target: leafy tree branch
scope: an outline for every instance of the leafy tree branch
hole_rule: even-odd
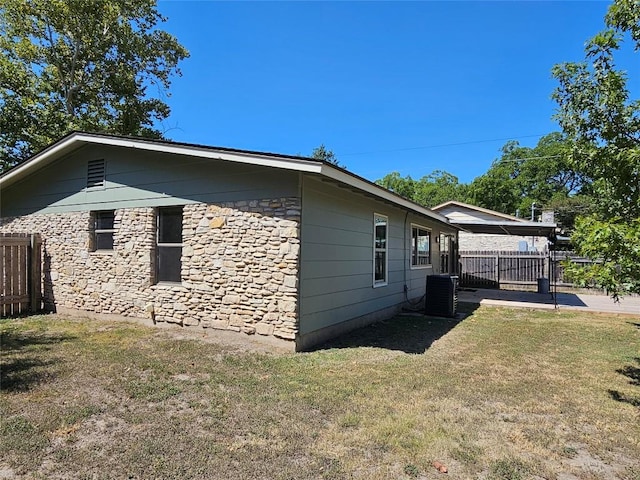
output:
[[[629,34],[637,52],[640,46],[640,7],[636,0],[616,0],[610,7],[605,18],[606,28],[587,42],[584,62],[555,65],[553,73],[559,84],[553,95],[559,107],[556,117],[571,144],[570,157],[574,170],[591,180],[590,193],[594,200],[594,212],[577,220],[573,241],[579,253],[600,262],[584,270],[573,265],[573,276],[586,282],[595,282],[606,288],[615,299],[626,293],[640,293],[640,100],[632,99],[627,84],[629,75],[616,67],[615,56],[624,46],[624,35]]]
[[[177,64],[189,55],[186,49],[172,36],[158,28],[165,19],[157,12],[155,0],[10,0],[0,0],[0,169],[6,169],[24,160],[71,130],[81,130],[160,138],[163,134],[154,125],[168,117],[170,110],[168,104],[148,93],[151,86],[167,95],[171,76],[181,74]]]

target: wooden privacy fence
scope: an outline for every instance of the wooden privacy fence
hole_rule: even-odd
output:
[[[500,284],[513,284],[532,285],[537,284],[537,278],[548,277],[549,273],[549,263],[547,254],[543,252],[493,251],[460,251],[460,258],[460,285],[467,287],[492,288],[499,288]]]
[[[537,278],[548,278],[552,282],[561,286],[573,286],[571,279],[566,276],[563,262],[569,260],[580,265],[589,265],[593,261],[578,256],[574,253],[569,251],[535,252],[503,251],[460,251],[460,285],[464,287],[493,288],[499,288],[501,284],[526,285],[537,285]]]
[[[564,264],[567,260],[575,264],[579,267],[587,266],[593,264],[593,260],[582,257],[571,251],[551,251],[552,273],[552,280],[559,286],[575,286],[571,278],[565,270]],[[592,283],[591,287],[596,287],[598,286]],[[598,263],[599,261],[594,262]]]
[[[0,316],[4,317],[26,313],[40,311],[41,293],[41,243],[40,236],[36,234],[0,234]]]

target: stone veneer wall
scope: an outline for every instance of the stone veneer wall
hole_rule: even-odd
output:
[[[212,204],[190,204],[183,207],[182,284],[155,284],[156,209],[152,208],[116,209],[115,214],[114,251],[91,251],[92,235],[92,216],[90,212],[27,215],[23,217],[0,219],[0,232],[15,233],[40,233],[43,240],[43,292],[45,308],[58,307],[144,318],[154,317],[155,321],[222,329],[294,340],[298,331],[298,291],[300,198],[281,198]]]
[[[532,237],[519,236],[509,235],[487,234],[478,234],[463,232],[459,232],[459,251],[518,251],[519,245],[519,241],[524,240],[531,246]],[[533,246],[536,251],[548,251],[548,243],[546,237],[533,237],[536,240]]]

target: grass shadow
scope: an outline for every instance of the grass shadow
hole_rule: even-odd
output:
[[[616,370],[617,373],[624,375],[629,378],[629,384],[636,386],[640,386],[640,367],[632,365],[628,365],[620,369]],[[633,360],[640,366],[640,357],[637,357]]]
[[[640,408],[640,397],[636,397],[629,395],[623,393],[616,390],[607,390],[611,398],[616,401],[629,404],[635,407]]]
[[[51,365],[55,362],[52,360],[43,361],[35,358],[15,358],[8,361],[3,361],[0,367],[0,391],[13,392],[28,391],[34,385],[53,378],[52,372],[47,371],[46,367]]]
[[[74,337],[67,335],[59,335],[43,334],[31,331],[22,332],[2,331],[0,333],[0,350],[5,354],[10,352],[12,353],[27,348],[38,346],[43,346],[56,344],[65,341],[73,339]]]
[[[33,352],[44,353],[52,345],[75,338],[67,335],[48,335],[32,331],[20,332],[4,330],[0,334],[0,349],[2,353],[2,360],[0,364],[0,391],[12,392],[29,390],[34,385],[53,378],[54,374],[49,367],[56,362],[51,359],[43,360],[41,355]]]
[[[321,350],[339,348],[371,347],[402,351],[411,354],[422,354],[437,340],[445,335],[480,306],[479,305],[466,303],[459,304],[458,313],[455,318],[436,317],[413,313],[400,314],[392,319],[375,323],[352,331],[318,346],[313,350]]]
[[[625,376],[629,379],[629,384],[640,388],[640,356],[633,359],[639,366],[631,365],[627,365],[624,367],[616,370],[616,372]],[[633,406],[640,408],[640,396],[630,395],[614,390],[609,390],[608,392],[612,399],[620,402],[627,403]]]

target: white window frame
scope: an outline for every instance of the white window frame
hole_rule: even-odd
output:
[[[423,269],[432,267],[432,247],[431,243],[432,237],[432,229],[419,224],[415,224],[411,223],[411,232],[410,237],[411,241],[410,248],[410,263],[411,269]],[[414,230],[428,232],[429,244],[428,263],[422,265],[419,261],[419,258],[423,258],[418,255],[417,246],[415,242]],[[415,252],[416,263],[414,263],[414,248]]]
[[[372,274],[373,280],[373,287],[375,288],[388,285],[388,274],[389,276],[388,267],[388,255],[389,223],[388,216],[376,213],[373,214],[373,255],[372,262],[373,270]],[[376,258],[378,253],[384,253],[384,278],[380,280],[376,279]],[[384,222],[385,228],[384,248],[377,247],[376,242],[377,239],[376,234],[376,228],[380,222]]]

